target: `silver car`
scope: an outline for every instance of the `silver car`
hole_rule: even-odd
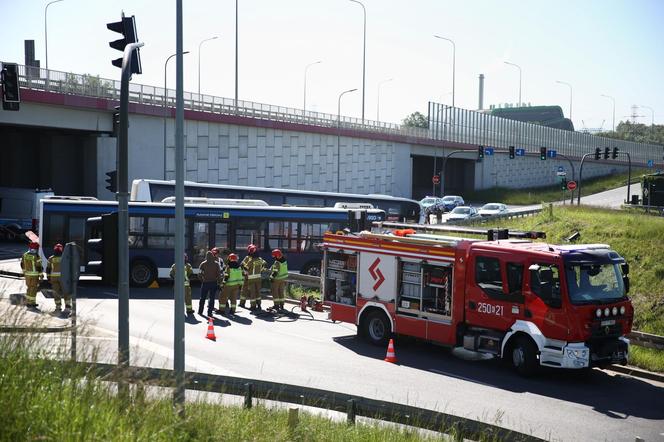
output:
[[[500,203],[487,203],[478,210],[479,216],[491,216],[495,215],[504,214],[508,212],[507,205]]]
[[[476,208],[469,206],[458,206],[451,211],[447,216],[446,219],[450,221],[457,220],[464,220],[474,218],[479,218],[479,214]]]

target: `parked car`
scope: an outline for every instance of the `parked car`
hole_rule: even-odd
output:
[[[457,207],[465,205],[465,203],[462,197],[453,195],[449,195],[443,197],[436,206],[437,209],[446,212],[448,212]]]
[[[446,217],[447,221],[462,220],[473,218],[479,218],[479,214],[476,208],[469,206],[458,206],[453,209]]]
[[[436,206],[441,200],[441,198],[429,196],[428,196],[420,200],[420,204],[422,208],[422,209],[426,209],[430,207]]]
[[[495,215],[504,214],[508,212],[507,205],[500,203],[487,203],[478,210],[479,216],[491,216]]]

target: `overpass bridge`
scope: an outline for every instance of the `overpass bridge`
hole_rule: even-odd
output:
[[[577,163],[583,154],[609,146],[630,153],[633,165],[645,166],[650,159],[661,165],[662,146],[614,140],[509,120],[473,111],[429,103],[429,128],[417,128],[252,102],[185,92],[185,177],[192,181],[363,193],[383,193],[416,198],[432,193],[431,176],[441,170],[443,156],[458,150],[447,162],[443,176],[446,193],[456,193],[495,186],[520,187],[554,184],[559,165],[569,170],[568,162],[562,158],[539,160],[539,147],[545,145]],[[57,193],[112,197],[105,189],[105,172],[115,169],[114,107],[118,105],[121,83],[117,80],[20,66],[21,108],[19,112],[0,111],[0,131],[1,147],[0,186],[31,187],[52,187]],[[174,140],[175,90],[133,83],[130,87],[130,178],[174,178]],[[584,168],[584,177],[611,173],[626,168],[622,156],[617,160],[590,161]],[[477,164],[477,145],[493,146],[496,154]],[[525,156],[510,160],[506,152],[509,145],[525,149]]]

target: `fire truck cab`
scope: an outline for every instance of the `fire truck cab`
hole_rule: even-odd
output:
[[[521,374],[530,374],[539,366],[578,369],[627,362],[629,342],[624,336],[632,329],[633,309],[627,294],[629,289],[628,266],[619,254],[602,244],[574,245],[554,245],[522,239],[481,240],[404,230],[388,231],[378,233],[362,232],[357,234],[329,233],[324,236],[323,287],[324,302],[331,307],[330,319],[356,324],[360,336],[377,345],[384,345],[392,335],[406,335],[453,347],[459,347],[504,358]],[[530,232],[520,232],[517,238],[531,237]],[[443,229],[432,225],[429,230]]]

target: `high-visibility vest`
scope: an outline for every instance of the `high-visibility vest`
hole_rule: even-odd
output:
[[[256,257],[246,256],[242,263],[242,266],[246,273],[248,279],[261,279],[261,272],[264,266],[265,262],[262,258]]]
[[[24,270],[24,276],[39,276],[41,273],[41,263],[37,254],[33,254],[27,251],[23,256]]]
[[[48,260],[49,266],[50,266],[50,270],[49,277],[52,278],[59,278],[61,275],[60,267],[61,265],[61,256],[52,255]]]
[[[288,272],[287,261],[285,260],[282,262],[275,260],[274,265],[273,263],[272,269],[273,271],[277,270],[277,274],[274,277],[275,280],[282,280],[287,279],[288,275]]]
[[[189,288],[190,284],[190,275],[191,275],[193,271],[192,266],[188,263],[185,264],[184,273],[184,286]],[[174,280],[175,274],[175,264],[173,264],[171,268],[170,274],[171,278],[173,278]]]
[[[237,286],[242,284],[243,280],[242,272],[240,268],[228,268],[227,271],[228,278],[225,284],[227,286]]]

